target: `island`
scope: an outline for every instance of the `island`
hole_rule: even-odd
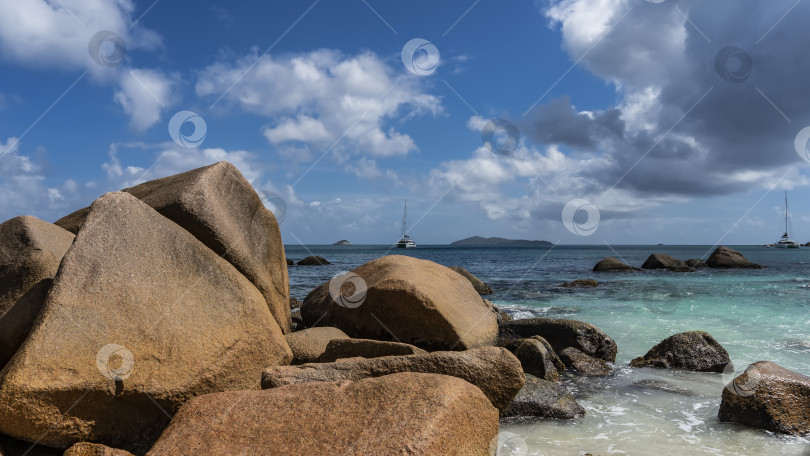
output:
[[[514,240],[496,237],[492,237],[486,238],[478,236],[468,238],[453,242],[449,245],[470,246],[550,246],[554,244],[543,240]]]
[[[351,243],[347,240],[341,240],[331,244],[334,245],[351,245]]]

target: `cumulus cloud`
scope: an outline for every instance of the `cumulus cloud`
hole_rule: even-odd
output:
[[[524,115],[509,118],[521,129],[523,144],[512,156],[497,156],[482,147],[471,159],[444,163],[429,178],[435,193],[454,187],[450,197],[478,203],[489,219],[559,218],[561,206],[574,197],[588,199],[601,209],[603,217],[632,217],[640,211],[664,203],[687,201],[691,198],[745,192],[752,189],[783,188],[810,184],[799,170],[805,163],[795,152],[793,142],[799,130],[810,123],[810,113],[804,106],[810,90],[807,77],[810,63],[801,53],[810,43],[810,35],[802,20],[810,13],[810,5],[800,4],[785,15],[797,3],[793,0],[728,2],[671,1],[656,3],[631,0],[547,0],[540,7],[552,28],[561,32],[563,49],[573,61],[614,87],[618,102],[598,110],[579,110],[576,104],[589,102],[571,94],[543,100]],[[750,77],[738,84],[723,79],[714,66],[719,51],[729,45],[741,47],[755,62]],[[469,128],[479,131],[487,120],[476,116],[468,121]],[[733,59],[727,62],[732,71],[744,62]]]
[[[442,112],[441,99],[426,92],[417,78],[408,76],[390,66],[375,54],[369,52],[348,56],[334,50],[323,49],[308,53],[275,57],[258,55],[254,52],[233,62],[220,62],[207,67],[202,73],[196,85],[196,94],[216,99],[223,96],[222,102],[271,119],[261,130],[267,141],[288,157],[309,161],[324,151],[331,149],[340,162],[354,155],[381,157],[403,156],[418,149],[412,138],[389,124],[394,120],[419,115],[436,115]]]
[[[131,117],[131,125],[139,131],[149,127],[159,120],[163,105],[154,99],[162,97],[166,104],[171,100],[170,91],[173,85],[172,79],[156,70],[131,69],[125,52],[121,67],[105,66],[93,60],[90,42],[96,33],[106,31],[119,35],[128,52],[136,49],[151,50],[160,45],[161,39],[155,32],[134,24],[135,4],[130,0],[63,0],[59,1],[31,0],[22,1],[0,0],[0,55],[5,60],[38,69],[86,70],[93,79],[103,84],[113,84],[118,87],[113,98]],[[110,42],[103,42],[95,55],[106,56],[114,45]]]

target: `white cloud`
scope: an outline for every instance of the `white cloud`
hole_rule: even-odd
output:
[[[391,67],[372,52],[347,57],[336,50],[323,50],[283,57],[258,56],[255,52],[232,63],[220,62],[205,68],[196,85],[197,96],[219,97],[227,92],[223,100],[233,106],[272,119],[261,131],[269,142],[287,157],[308,160],[337,143],[332,152],[342,161],[353,155],[368,155],[378,157],[402,156],[418,149],[412,138],[387,124],[393,119],[426,114],[436,115],[442,112],[441,99],[424,91],[419,80]]]
[[[113,82],[118,85],[114,98],[131,117],[131,126],[142,131],[158,121],[163,107],[144,92],[151,91],[166,104],[172,100],[170,79],[155,70],[129,69],[127,53],[124,53],[123,65],[117,68],[100,65],[91,56],[90,41],[98,32],[108,31],[118,35],[125,44],[127,52],[137,49],[152,50],[160,45],[161,39],[155,32],[140,26],[132,28],[135,5],[132,0],[61,0],[57,1],[35,0],[0,0],[0,55],[5,60],[37,69],[87,70],[95,81],[105,84]],[[111,43],[107,42],[99,52],[104,55]],[[136,77],[143,80],[143,87],[134,81]]]
[[[157,71],[145,69],[133,69],[124,73],[119,82],[120,88],[114,93],[114,100],[121,105],[125,112],[131,116],[130,124],[134,129],[142,131],[147,129],[159,121],[163,110],[174,101],[173,88],[176,83],[176,78],[169,77]]]

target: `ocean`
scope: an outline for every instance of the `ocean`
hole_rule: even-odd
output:
[[[574,319],[592,323],[612,337],[619,346],[614,375],[598,379],[566,376],[563,383],[586,410],[586,417],[573,421],[542,421],[501,425],[501,455],[545,455],[612,454],[699,455],[810,455],[810,439],[784,436],[719,421],[717,417],[723,386],[752,363],[764,359],[809,376],[810,370],[810,248],[787,250],[749,246],[731,246],[750,260],[769,267],[761,270],[721,270],[703,269],[693,274],[651,270],[638,273],[594,273],[591,268],[604,257],[614,256],[638,268],[651,253],[665,253],[680,259],[707,258],[712,246],[609,246],[493,247],[420,246],[414,249],[392,249],[388,246],[291,246],[286,246],[287,258],[298,260],[310,254],[321,255],[333,264],[319,267],[292,266],[289,270],[292,296],[302,301],[311,289],[337,275],[386,254],[403,254],[451,266],[462,266],[490,285],[495,293],[487,298],[516,318],[543,317]],[[724,374],[690,373],[658,369],[632,369],[626,366],[635,357],[645,354],[652,346],[672,334],[694,330],[707,331],[728,350],[737,371]],[[591,289],[560,289],[557,285],[576,279],[595,278],[600,287]]]

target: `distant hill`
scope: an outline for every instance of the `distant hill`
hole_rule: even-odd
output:
[[[478,236],[468,238],[453,242],[449,245],[476,246],[549,246],[554,244],[543,240],[514,240],[496,237],[485,238]]]
[[[334,245],[351,245],[351,243],[347,240],[341,240],[331,244]]]

